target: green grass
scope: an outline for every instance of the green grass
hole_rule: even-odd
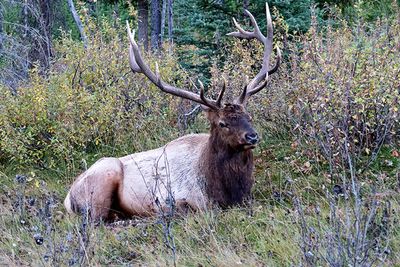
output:
[[[307,159],[298,155],[287,140],[271,140],[260,145],[256,152],[256,183],[254,189],[254,201],[250,206],[238,207],[223,211],[216,209],[174,218],[172,222],[172,234],[175,244],[175,254],[165,243],[163,228],[157,218],[139,219],[127,225],[93,225],[87,222],[81,217],[67,215],[62,205],[62,201],[73,178],[79,171],[81,165],[63,166],[54,170],[43,170],[36,168],[21,168],[12,164],[3,165],[1,175],[0,237],[0,264],[13,265],[42,265],[46,266],[63,265],[121,265],[172,266],[175,260],[178,266],[282,266],[303,265],[301,216],[293,201],[299,198],[305,220],[320,236],[321,248],[320,253],[327,253],[323,236],[333,230],[329,220],[329,203],[324,193],[330,187],[330,183],[324,181],[324,169],[312,162],[312,170],[300,171]],[[400,232],[398,225],[399,198],[393,194],[384,198],[391,201],[390,234],[389,253],[383,265],[387,266],[400,264],[400,258],[396,252],[400,246],[399,240]],[[387,181],[381,185],[380,190],[394,191],[395,170],[391,169],[387,174]],[[26,184],[18,184],[14,178],[16,174],[26,174],[28,178]],[[38,233],[43,239],[43,244],[37,244],[35,238]],[[88,164],[95,160],[94,155],[88,155]],[[389,158],[389,154],[383,149],[382,157]],[[339,205],[338,209],[342,212],[344,206]],[[315,212],[318,206],[319,213]]]

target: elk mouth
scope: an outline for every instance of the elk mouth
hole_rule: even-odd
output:
[[[244,150],[254,149],[258,143],[259,142],[259,138],[257,133],[253,131],[249,133],[247,133],[245,134],[243,140],[242,138],[243,145],[242,145]]]
[[[256,144],[252,144],[248,143],[243,145],[243,150],[250,150],[255,148],[256,146]]]

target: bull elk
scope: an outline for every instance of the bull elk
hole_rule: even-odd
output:
[[[237,31],[227,35],[245,39],[256,39],[265,45],[261,70],[244,88],[240,95],[231,103],[223,103],[222,99],[225,91],[225,83],[216,100],[206,98],[203,86],[198,94],[170,85],[161,80],[158,70],[152,71],[143,59],[139,48],[127,23],[129,42],[129,62],[133,72],[143,74],[162,91],[200,104],[210,123],[210,134],[190,134],[172,141],[162,147],[117,158],[103,158],[98,161],[76,179],[66,197],[64,204],[69,213],[87,211],[93,220],[108,220],[117,213],[120,217],[135,216],[150,216],[155,214],[159,207],[167,207],[168,195],[172,192],[177,208],[189,207],[194,210],[203,210],[212,205],[216,204],[223,208],[242,203],[250,194],[254,181],[252,176],[253,166],[253,150],[260,139],[253,127],[251,118],[245,108],[247,100],[266,86],[269,76],[278,69],[281,59],[281,52],[277,48],[277,62],[273,68],[269,69],[270,58],[273,47],[273,27],[268,5],[266,4],[267,37],[261,32],[254,17],[249,11],[245,11],[254,29],[252,32],[244,30],[233,18]]]

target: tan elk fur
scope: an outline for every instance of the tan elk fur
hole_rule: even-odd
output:
[[[205,180],[199,165],[199,156],[204,149],[208,138],[206,134],[188,135],[173,141],[162,147],[152,150],[133,154],[119,158],[104,158],[99,160],[78,178],[73,185],[65,200],[65,205],[69,212],[77,212],[85,208],[90,208],[93,218],[108,217],[110,208],[125,215],[137,215],[144,216],[154,214],[157,210],[156,199],[164,203],[168,196],[168,190],[172,191],[176,202],[183,201],[194,208],[204,209],[207,203],[202,186],[198,181]],[[89,202],[92,207],[85,207]]]
[[[172,141],[163,147],[118,158],[101,158],[75,180],[64,202],[68,212],[84,212],[89,209],[92,219],[110,219],[114,214],[123,217],[135,215],[146,216],[155,214],[160,207],[156,206],[156,201],[161,202],[161,208],[167,205],[167,199],[172,195],[177,205],[178,210],[189,208],[196,210],[204,210],[208,204],[215,203],[223,207],[241,203],[249,195],[253,183],[252,174],[253,162],[251,146],[247,147],[243,136],[249,126],[246,122],[251,120],[242,106],[238,105],[227,104],[223,110],[218,112],[208,111],[211,122],[211,134],[199,134],[187,135]],[[218,127],[218,123],[222,118],[233,125],[239,116],[243,121],[236,131],[238,136],[226,137],[232,133],[223,134]]]

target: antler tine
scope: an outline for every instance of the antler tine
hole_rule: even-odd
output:
[[[242,102],[243,104],[246,98],[248,82],[248,77],[246,74],[244,82],[244,87],[242,91],[242,92],[239,97],[235,99],[235,103],[241,104]]]
[[[160,77],[158,68],[158,64],[156,64],[156,73],[154,73],[144,61],[141,55],[139,47],[136,42],[134,38],[134,32],[130,28],[128,21],[127,22],[127,30],[130,44],[129,53],[129,58],[130,66],[133,72],[142,73],[154,84],[158,87],[164,92],[193,101],[206,106],[212,109],[219,109],[220,107],[218,104],[218,102],[205,98],[203,85],[201,84],[202,88],[199,95],[195,93],[170,85],[164,82]]]
[[[270,71],[269,69],[270,57],[272,52],[273,44],[272,45],[273,37],[273,29],[272,20],[269,9],[268,3],[266,3],[266,12],[267,28],[268,32],[266,37],[262,34],[256,21],[253,15],[247,10],[245,10],[246,15],[249,16],[252,25],[254,29],[253,32],[244,31],[236,22],[234,19],[235,27],[239,30],[236,32],[232,32],[227,35],[247,39],[252,39],[254,38],[260,41],[264,46],[264,53],[262,67],[258,74],[256,75],[244,89],[243,93],[235,101],[242,104],[252,95],[258,92],[266,86],[269,75],[277,71],[280,65],[281,59],[281,54],[279,48],[277,51],[277,61],[274,67]]]
[[[202,104],[207,106],[210,107],[212,106],[217,107],[219,108],[220,106],[217,101],[210,100],[205,97],[204,88],[204,87],[203,83],[199,80],[198,81],[200,88],[200,97],[203,102]]]
[[[272,20],[270,12],[268,3],[266,1],[266,12],[267,28],[267,36],[268,40],[272,45],[273,35],[273,27]]]
[[[262,90],[268,84],[269,76],[277,71],[280,65],[281,59],[281,52],[278,46],[277,48],[277,61],[273,69],[269,70],[265,77],[263,82],[256,87],[257,88],[252,89],[251,94],[248,94],[248,96],[253,95]]]
[[[221,106],[221,102],[224,94],[225,93],[226,85],[227,82],[224,76],[223,78],[223,85],[221,90],[216,101],[216,104],[219,106]]]
[[[129,60],[130,66],[133,72],[142,73],[142,72],[135,59],[135,58],[132,45],[137,45],[134,39],[135,33],[134,31],[131,31],[128,21],[127,22],[126,21],[127,25],[128,36],[130,41],[129,52]]]
[[[233,18],[233,20],[234,24],[238,31],[237,32],[233,32],[226,34],[229,36],[233,36],[238,38],[247,39],[251,39],[255,38],[259,40],[260,42],[265,43],[266,38],[265,37],[261,32],[257,23],[255,19],[251,13],[247,10],[245,10],[245,12],[250,18],[252,24],[254,28],[254,31],[250,32],[243,29],[237,22],[235,18]]]
[[[262,83],[259,83],[256,87],[252,89],[252,91],[247,93],[246,95],[247,99],[248,97],[255,94],[264,88],[265,88],[268,83],[269,74],[267,72],[266,77]]]
[[[239,33],[245,34],[247,34],[245,33],[250,34],[250,32],[244,30],[236,20],[237,19],[233,18],[232,17],[235,27],[238,29]],[[231,33],[229,34],[231,34],[235,33],[233,32]]]
[[[277,53],[277,57],[276,62],[273,68],[268,71],[268,75],[270,75],[274,73],[278,70],[281,63],[281,59],[282,55],[281,56],[281,51],[278,46],[277,48],[276,46]]]
[[[253,35],[254,33],[254,38],[256,38],[261,42],[265,44],[266,38],[262,33],[260,30],[258,25],[253,15],[247,10],[245,10],[245,12],[249,17],[251,21],[251,23],[254,28]]]

